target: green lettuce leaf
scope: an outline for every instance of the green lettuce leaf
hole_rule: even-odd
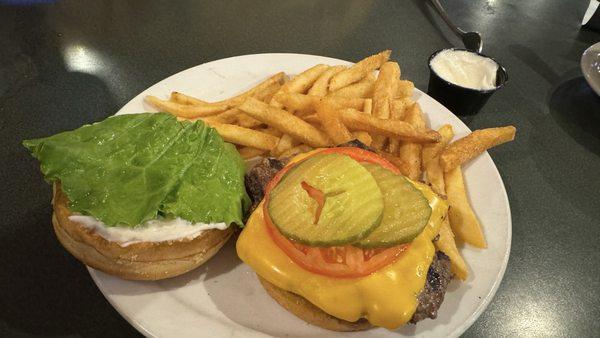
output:
[[[249,205],[249,200],[244,187],[245,164],[233,145],[224,142],[215,130],[200,122],[177,121],[174,116],[164,113],[144,113],[110,117],[106,120],[45,138],[24,141],[23,145],[40,161],[42,172],[49,183],[60,181],[63,190],[69,199],[72,211],[95,217],[110,226],[134,226],[159,216],[183,218],[191,222],[215,222],[236,223],[242,227],[243,214]]]

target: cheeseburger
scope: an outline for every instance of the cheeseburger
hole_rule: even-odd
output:
[[[433,244],[443,221],[447,216],[448,207],[446,202],[425,185],[402,176],[397,168],[373,152],[353,146],[344,146],[339,148],[322,149],[298,156],[287,163],[274,159],[265,159],[246,174],[246,186],[255,208],[237,242],[237,252],[240,258],[254,270],[267,293],[286,309],[307,322],[327,329],[339,331],[354,331],[367,329],[374,326],[395,329],[407,323],[415,323],[426,318],[435,318],[452,275],[448,257],[435,249]]]

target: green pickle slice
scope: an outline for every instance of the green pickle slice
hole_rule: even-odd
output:
[[[366,163],[361,164],[373,175],[383,194],[384,206],[382,218],[380,225],[365,238],[356,243],[356,246],[368,248],[381,247],[387,247],[403,243],[411,242],[417,235],[421,233],[428,222],[432,211],[428,201],[422,193],[411,183],[404,177],[396,174],[376,164]]]
[[[363,165],[346,155],[340,154],[316,154],[290,169],[270,193],[268,209],[271,220],[284,236],[310,246],[332,246],[353,243],[367,236],[379,225],[384,213],[384,198],[381,190],[373,176]],[[319,195],[325,199],[321,208],[315,195]]]

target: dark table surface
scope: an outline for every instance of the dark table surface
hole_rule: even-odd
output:
[[[54,237],[50,221],[50,187],[42,180],[37,163],[20,144],[21,140],[53,134],[110,116],[139,92],[167,76],[205,62],[230,56],[267,52],[307,53],[356,60],[382,49],[393,49],[404,75],[425,91],[428,79],[427,58],[434,50],[460,44],[423,1],[351,1],[64,1],[35,5],[0,5],[0,145],[1,169],[0,282],[0,336],[133,336],[138,333],[108,304],[82,265],[63,250]],[[519,129],[516,142],[490,151],[507,187],[513,218],[513,238],[511,255],[506,274],[493,302],[464,336],[592,336],[600,333],[600,198],[600,100],[585,83],[579,67],[580,56],[587,47],[600,40],[600,34],[579,28],[588,1],[562,0],[526,1],[516,0],[442,0],[450,14],[461,27],[482,31],[485,53],[496,58],[508,69],[510,80],[468,124],[472,128],[513,124]]]

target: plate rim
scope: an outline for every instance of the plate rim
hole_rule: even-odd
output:
[[[482,155],[488,158],[491,162],[494,173],[501,184],[501,197],[507,207],[507,248],[502,259],[501,266],[496,276],[493,284],[486,295],[481,300],[473,313],[452,331],[448,333],[448,337],[455,337],[460,335],[473,325],[473,324],[489,306],[503,280],[508,263],[512,245],[512,215],[506,187],[495,162],[486,150]],[[179,71],[158,81],[141,91],[131,99],[119,108],[113,116],[121,113],[125,107],[136,100],[146,92],[154,87],[179,75],[193,70],[198,67],[206,67],[213,63],[222,62],[233,59],[266,56],[299,57],[311,57],[323,59],[338,63],[355,64],[346,60],[331,57],[312,54],[296,53],[280,53],[276,52],[272,53],[256,53],[231,56],[202,63]],[[102,286],[101,276],[97,274],[95,269],[86,266],[89,274],[99,290],[112,307],[131,325],[144,336],[157,337],[133,318],[110,297],[105,291]],[[457,123],[471,132],[473,131],[461,120],[453,113],[442,104],[426,93],[415,87],[416,91],[427,98],[434,101],[448,111],[454,118]],[[267,334],[256,330],[252,328],[247,329],[270,336]]]

